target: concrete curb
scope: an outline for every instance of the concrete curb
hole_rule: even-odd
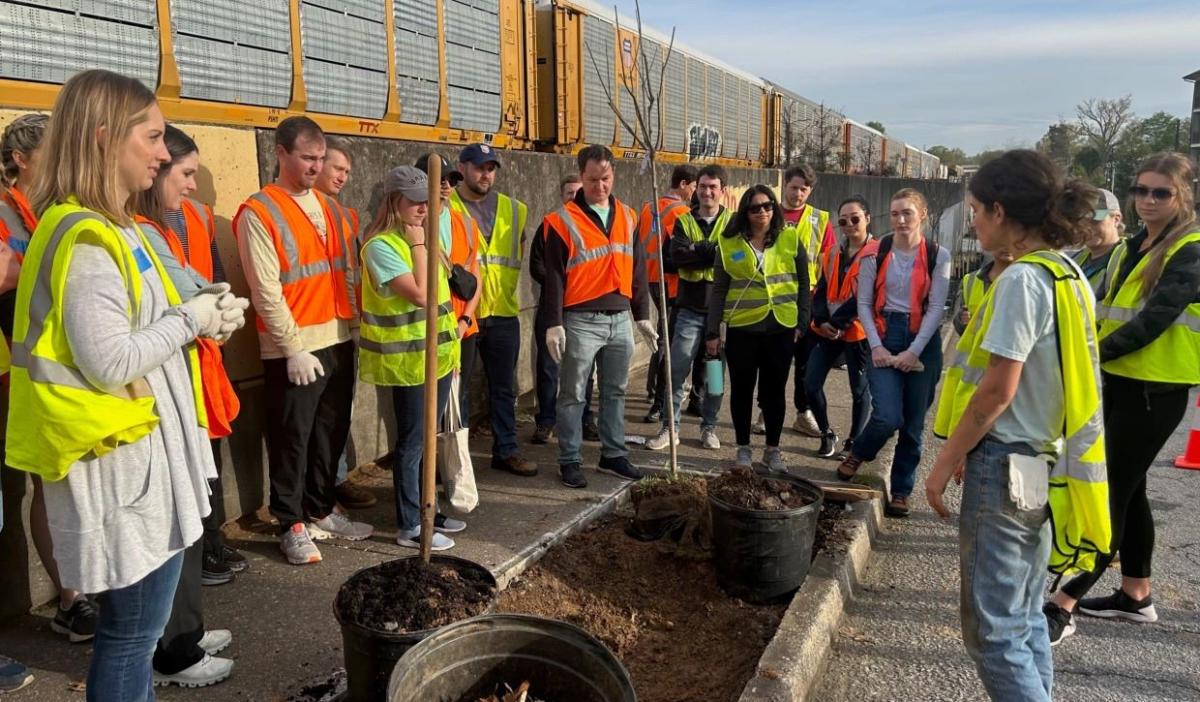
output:
[[[845,554],[821,554],[814,560],[812,570],[789,606],[773,638],[762,655],[756,672],[744,689],[738,702],[803,702],[808,699],[824,671],[845,606],[864,572],[882,517],[882,506],[879,499],[854,504],[851,509],[850,542]]]

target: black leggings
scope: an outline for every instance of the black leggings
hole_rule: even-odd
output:
[[[726,334],[725,352],[730,381],[730,407],[738,446],[748,446],[750,442],[755,385],[759,385],[758,402],[763,411],[766,434],[766,446],[778,447],[786,410],[786,386],[795,351],[794,330],[770,333],[747,332],[730,326]]]
[[[1152,393],[1145,382],[1104,373],[1103,378],[1103,395],[1109,492],[1113,545],[1120,552],[1122,576],[1147,579],[1151,574],[1151,560],[1155,538],[1155,529],[1146,490],[1146,476],[1157,456],[1186,413],[1190,391],[1185,387]],[[1076,577],[1063,586],[1063,592],[1075,599],[1084,597],[1104,573],[1111,560],[1110,556],[1098,558],[1094,571]]]

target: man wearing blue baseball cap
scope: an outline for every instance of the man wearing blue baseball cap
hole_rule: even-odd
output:
[[[482,290],[478,310],[478,346],[488,384],[489,411],[493,436],[492,467],[523,476],[537,475],[537,466],[520,455],[516,435],[516,373],[521,337],[519,318],[518,286],[522,264],[527,209],[525,204],[494,189],[496,175],[502,166],[498,152],[487,144],[471,144],[460,152],[458,168],[463,178],[451,196],[451,208],[474,218],[486,242],[481,248]],[[474,359],[463,357],[462,372],[464,378],[470,377]]]

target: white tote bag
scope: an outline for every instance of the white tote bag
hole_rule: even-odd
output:
[[[437,458],[438,468],[446,495],[451,505],[460,512],[471,512],[478,504],[478,495],[468,441],[468,429],[461,420],[459,396],[459,375],[456,371],[451,381],[450,397],[438,439]]]

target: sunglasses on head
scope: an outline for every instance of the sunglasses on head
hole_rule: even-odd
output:
[[[774,208],[774,204],[770,202],[764,202],[766,203],[752,204],[747,207],[748,213],[752,214],[773,212]]]
[[[848,218],[839,218],[838,221],[839,226],[845,227],[851,225],[856,226],[865,220],[858,215],[852,215]]]
[[[1135,185],[1130,187],[1128,192],[1136,198],[1144,199],[1151,196],[1154,200],[1163,201],[1171,199],[1175,194],[1174,190],[1167,188],[1151,188],[1140,185]]]

